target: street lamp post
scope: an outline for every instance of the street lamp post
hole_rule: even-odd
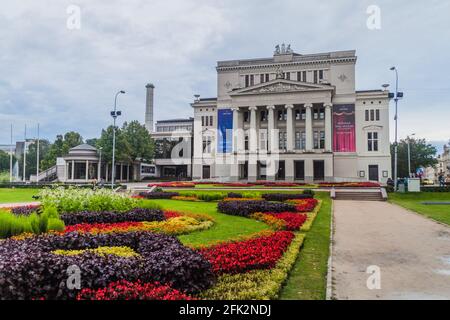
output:
[[[408,136],[407,139],[408,155],[408,174],[410,178],[411,176],[411,158],[410,141],[410,136]],[[411,133],[411,137],[416,135],[415,134],[414,132],[412,135]]]
[[[388,97],[393,98],[394,98],[395,104],[395,133],[394,154],[394,190],[397,191],[398,183],[398,100],[403,97],[403,93],[402,92],[398,92],[398,71],[396,67],[395,66],[390,68],[391,71],[395,71],[396,77],[396,90],[395,95],[393,94]]]
[[[119,94],[125,94],[125,91],[121,90],[116,93],[115,98],[114,107],[114,111],[111,111],[111,115],[113,118],[113,141],[112,160],[112,165],[111,188],[114,189],[115,173],[115,146],[116,140],[115,142],[116,121],[117,117],[121,115],[121,111],[117,111],[117,98]]]

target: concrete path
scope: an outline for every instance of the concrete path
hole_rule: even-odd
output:
[[[334,238],[332,262],[332,273],[333,283],[332,298],[337,299],[450,299],[450,227],[445,226],[395,205],[384,202],[356,201],[334,201]],[[379,266],[379,279],[380,289],[376,289],[378,283],[376,275]],[[368,266],[371,273],[367,273]],[[367,282],[372,289],[368,288]]]
[[[34,205],[38,205],[41,203],[39,202],[25,202],[23,203],[0,203],[0,208],[10,208],[23,206]]]

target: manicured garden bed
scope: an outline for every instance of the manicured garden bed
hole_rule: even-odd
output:
[[[289,283],[290,269],[298,263],[297,257],[313,223],[322,210],[322,201],[330,201],[327,196],[319,195],[319,201],[309,196],[293,193],[282,195],[257,193],[237,194],[219,193],[179,194],[152,196],[160,199],[150,199],[146,194],[136,198],[126,194],[113,194],[108,191],[57,190],[42,193],[42,206],[38,208],[24,208],[16,209],[7,214],[18,219],[27,228],[28,219],[47,216],[59,222],[59,228],[46,227],[38,232],[25,233],[9,231],[0,242],[0,276],[7,281],[0,282],[0,299],[68,299],[91,300],[132,299],[279,299],[284,284]],[[76,289],[66,287],[68,270],[75,266],[84,276]],[[31,271],[32,277],[22,277],[16,276]],[[0,231],[4,227],[0,222]],[[278,200],[268,201],[263,198]]]

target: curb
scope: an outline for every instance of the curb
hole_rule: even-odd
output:
[[[332,260],[333,253],[334,231],[334,200],[330,200],[332,201],[331,211],[330,234],[329,256],[328,261],[327,280],[326,287],[326,300],[331,300],[333,299],[333,295],[332,274],[332,269],[333,269],[332,265],[333,259]]]

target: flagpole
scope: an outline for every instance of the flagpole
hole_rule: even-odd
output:
[[[26,182],[26,143],[27,127],[25,123],[24,140],[25,140],[24,143],[23,160],[23,182]]]
[[[39,184],[39,166],[40,148],[40,143],[39,139],[40,129],[40,125],[38,122],[37,127],[37,152],[36,175],[36,184]]]
[[[11,124],[10,131],[10,184],[12,184],[12,180],[13,174],[12,172],[13,168],[13,156],[12,152],[13,148],[13,124]]]

